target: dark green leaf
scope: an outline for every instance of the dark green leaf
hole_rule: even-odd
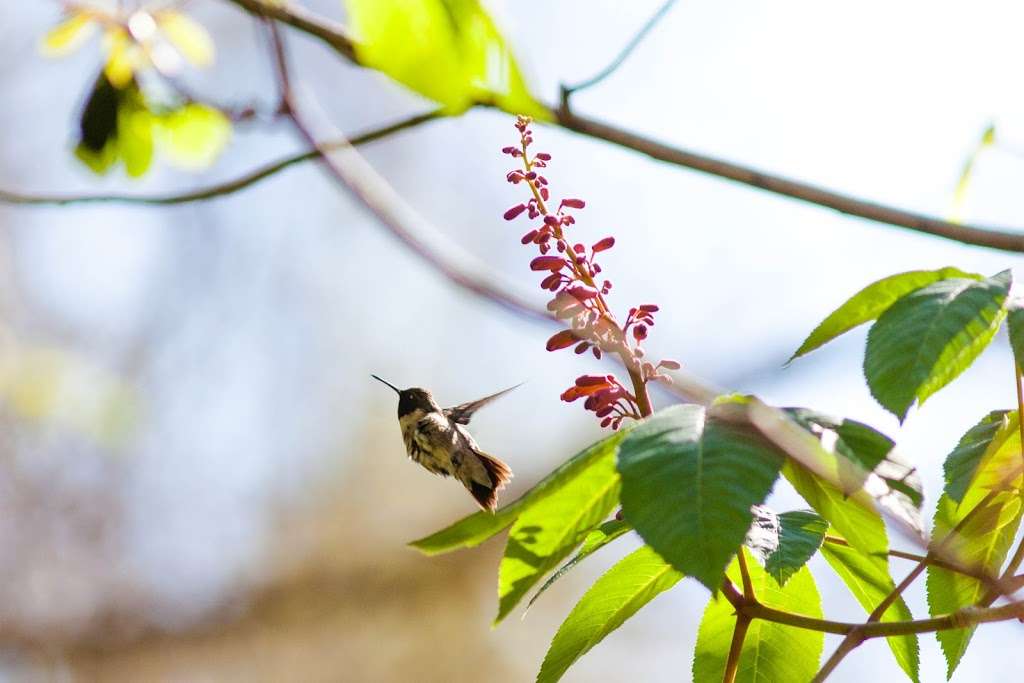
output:
[[[1016,362],[1018,366],[1024,368],[1024,301],[1020,298],[1014,297],[1007,305],[1008,312],[1007,325],[1011,344]]]
[[[887,559],[880,557],[866,555],[851,547],[827,541],[821,548],[822,555],[843,581],[860,604],[869,615],[896,587],[890,575]],[[912,681],[919,682],[919,647],[916,635],[894,636],[886,639],[899,665]],[[881,621],[886,622],[912,620],[912,614],[902,598],[898,598],[883,614]]]
[[[645,546],[628,555],[600,578],[586,593],[570,613],[554,637],[543,662],[537,678],[537,683],[555,683],[571,665],[655,597],[675,585],[683,576],[669,565],[649,547]]]
[[[790,360],[800,357],[857,326],[875,319],[899,299],[910,292],[937,281],[949,278],[972,278],[980,280],[981,276],[963,272],[955,268],[948,267],[933,271],[911,271],[890,276],[869,285],[856,294],[825,319],[809,336],[793,355]]]
[[[625,516],[649,545],[680,571],[696,578],[713,591],[717,590],[726,566],[744,539],[752,521],[751,506],[763,502],[773,487],[784,457],[777,448],[752,429],[720,418],[716,407],[709,409],[688,405],[672,407],[656,414],[635,428],[620,446],[618,462],[622,480],[622,504]]]
[[[821,517],[812,511],[790,511],[778,515],[779,527],[778,548],[768,557],[765,567],[766,572],[774,578],[780,586],[784,586],[791,576],[806,564],[821,545],[829,524]]]
[[[988,345],[1005,316],[1005,302],[1011,282],[1010,271],[1005,271],[982,281],[966,278],[945,279],[916,290],[898,300],[880,316],[869,332],[864,362],[864,372],[872,394],[883,406],[903,421],[915,400],[920,404],[963,372]]]
[[[804,683],[812,679],[818,668],[824,641],[823,632],[795,628],[759,619],[751,622],[743,643],[736,679],[736,683]],[[692,668],[694,683],[718,683],[722,681],[736,619],[735,608],[721,595],[712,598],[705,610],[699,630]],[[755,594],[761,603],[774,608],[817,618],[822,616],[821,601],[812,576],[806,565],[798,570],[783,588],[755,562],[749,560],[748,565]],[[738,563],[734,561],[727,573],[736,585],[741,584]]]
[[[593,528],[607,517],[619,500],[619,476],[616,470],[615,454],[613,449],[569,481],[556,492],[537,501],[522,511],[510,530],[505,552],[500,564],[498,588],[499,608],[495,623],[500,622],[544,575],[553,569],[579,545]]]
[[[559,579],[567,573],[577,564],[606,545],[632,530],[632,526],[623,520],[612,520],[603,524],[589,533],[575,556],[550,576],[529,601],[527,609]]]
[[[625,426],[621,431],[611,435],[582,451],[561,465],[518,499],[493,513],[481,511],[468,516],[444,529],[423,538],[413,541],[409,545],[427,555],[436,555],[462,548],[474,547],[496,535],[513,523],[521,513],[532,505],[557,492],[597,462],[616,452],[619,444],[630,429]]]

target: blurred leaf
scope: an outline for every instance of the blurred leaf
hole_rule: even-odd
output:
[[[577,554],[549,577],[529,601],[527,608],[531,607],[541,595],[545,592],[559,579],[571,570],[575,565],[618,538],[632,530],[632,526],[623,520],[611,520],[590,532],[585,539]]]
[[[778,515],[779,528],[778,548],[766,559],[765,570],[780,586],[784,586],[791,576],[804,566],[817,551],[821,545],[829,524],[816,513],[809,511],[790,511]]]
[[[152,163],[154,146],[153,133],[155,117],[141,102],[141,97],[136,93],[123,100],[118,110],[118,127],[117,134],[119,154],[124,163],[127,174],[136,178],[144,175]]]
[[[553,683],[561,678],[571,665],[655,597],[673,586],[683,577],[649,547],[645,546],[628,555],[597,580],[572,610],[557,632],[546,654],[537,678],[537,683]]]
[[[915,400],[920,404],[963,372],[985,348],[994,336],[1006,313],[1004,306],[1011,283],[1010,271],[1005,271],[981,281],[965,278],[945,279],[919,289],[901,298],[883,313],[869,331],[864,361],[864,372],[873,396],[902,422]]]
[[[202,25],[186,15],[176,11],[165,10],[155,13],[155,20],[159,28],[178,51],[193,65],[199,67],[209,66],[214,60],[214,44],[208,32]]]
[[[105,32],[103,40],[108,58],[103,69],[106,77],[115,88],[121,89],[126,87],[133,81],[137,58],[137,48],[132,42],[125,29],[117,28]]]
[[[982,462],[991,467],[993,459],[998,456],[1003,459],[1019,450],[1017,411],[997,410],[989,413],[963,435],[955,448],[946,458],[944,463],[945,485],[945,492],[955,503],[960,503],[982,467]]]
[[[676,568],[700,581],[712,591],[717,591],[726,566],[744,540],[752,521],[751,506],[762,503],[773,487],[785,456],[758,433],[738,423],[731,423],[716,416],[717,405],[707,411],[698,405],[673,406],[657,413],[636,427],[621,444],[619,451],[619,470],[622,476],[622,503],[624,514],[645,541]]]
[[[44,55],[52,57],[62,56],[71,53],[79,47],[95,32],[97,25],[93,14],[86,11],[74,11],[69,17],[46,33],[40,43],[40,50]]]
[[[349,22],[357,38],[356,54],[360,64],[379,70],[415,91],[443,105],[449,114],[458,114],[479,102],[492,103],[509,113],[530,115],[539,119],[550,119],[550,114],[530,94],[512,53],[491,19],[477,0],[345,0]]]
[[[1021,497],[1018,484],[1017,488],[999,493],[966,523],[946,546],[961,563],[985,569],[994,574],[998,573],[1013,541],[1021,520]],[[985,584],[974,578],[929,565],[927,580],[927,593],[929,609],[932,616],[941,616],[975,604],[982,599],[987,591]],[[965,494],[964,501],[958,506],[948,495],[943,494],[938,503],[934,524],[934,543],[940,543],[968,513],[983,500],[987,492],[980,487],[973,487]],[[947,661],[947,678],[952,677],[971,640],[976,626],[935,632]]]
[[[735,682],[740,683],[803,683],[812,679],[817,671],[824,643],[824,633],[806,630],[757,619],[750,623],[743,645]],[[735,609],[722,595],[711,598],[703,614],[694,655],[692,672],[694,683],[717,683],[722,681],[736,620]],[[754,561],[747,562],[756,597],[761,603],[770,607],[815,618],[822,617],[821,601],[813,578],[806,565],[797,571],[783,588]],[[738,561],[734,561],[728,571],[729,578],[739,586],[741,582]]]
[[[981,280],[982,276],[963,272],[951,266],[932,271],[910,271],[886,277],[867,286],[844,303],[815,328],[790,359],[791,361],[816,349],[835,338],[856,327],[877,318],[899,299],[913,291],[937,281],[952,278],[970,278]]]
[[[839,482],[842,492],[847,495],[863,490],[878,503],[923,535],[923,523],[920,511],[923,500],[923,485],[915,468],[901,459],[895,452],[893,440],[864,423],[848,419],[838,419],[804,408],[790,408],[785,410],[799,424],[817,437],[825,450],[835,455]]]
[[[428,555],[435,555],[462,548],[474,547],[499,533],[513,523],[521,513],[532,505],[557,492],[596,463],[616,452],[621,441],[629,431],[629,426],[605,438],[579,453],[561,465],[518,499],[494,513],[482,511],[470,515],[442,530],[423,538],[413,541],[409,545]]]
[[[965,161],[959,178],[955,188],[951,220],[959,223],[962,219],[962,214],[971,178],[978,159],[983,151],[995,143],[996,131],[994,124],[990,125],[985,129],[976,146],[971,152]]]
[[[619,500],[619,476],[615,467],[615,451],[611,450],[556,491],[524,509],[511,528],[504,555],[499,566],[498,588],[499,608],[494,624],[499,623],[540,579],[571,553],[594,527],[607,517]]]
[[[1024,368],[1024,300],[1018,297],[1014,297],[1007,304],[1008,313],[1007,320],[1007,324],[1011,345],[1016,363],[1020,367]]]
[[[172,164],[189,169],[203,169],[209,167],[221,153],[231,137],[232,127],[230,120],[220,111],[202,104],[192,103],[166,113],[157,120],[161,150]]]
[[[867,613],[871,613],[895,588],[886,558],[866,555],[853,548],[836,543],[826,542],[821,547],[822,555],[848,588]],[[912,681],[919,682],[919,647],[916,635],[910,635],[887,637],[888,643],[899,665]],[[884,622],[909,621],[914,617],[901,596],[886,611],[880,619]]]

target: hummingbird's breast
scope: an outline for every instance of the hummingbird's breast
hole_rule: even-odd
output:
[[[447,418],[438,411],[427,411],[417,409],[399,418],[403,439],[409,457],[433,473],[446,476],[456,473],[452,457],[457,450],[459,435]]]

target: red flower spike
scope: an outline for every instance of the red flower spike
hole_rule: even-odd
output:
[[[557,256],[540,256],[533,259],[530,264],[531,270],[536,271],[549,270],[557,272],[567,265],[566,261],[561,257]]]
[[[553,335],[548,341],[546,345],[547,351],[551,352],[570,347],[577,343],[578,339],[572,330],[561,330]]]
[[[526,210],[526,206],[523,204],[519,204],[512,207],[505,212],[503,216],[506,221],[510,221],[516,218]]]
[[[585,207],[585,203],[582,199],[568,198],[561,201],[561,206],[565,206],[576,209],[582,209]]]
[[[592,250],[596,253],[604,251],[610,249],[615,243],[615,238],[610,236],[605,238],[604,238],[593,245]]]

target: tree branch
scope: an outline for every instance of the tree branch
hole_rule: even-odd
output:
[[[252,15],[275,20],[289,25],[319,39],[354,64],[358,64],[356,56],[356,44],[343,26],[324,17],[312,13],[305,9],[284,0],[227,0]]]

